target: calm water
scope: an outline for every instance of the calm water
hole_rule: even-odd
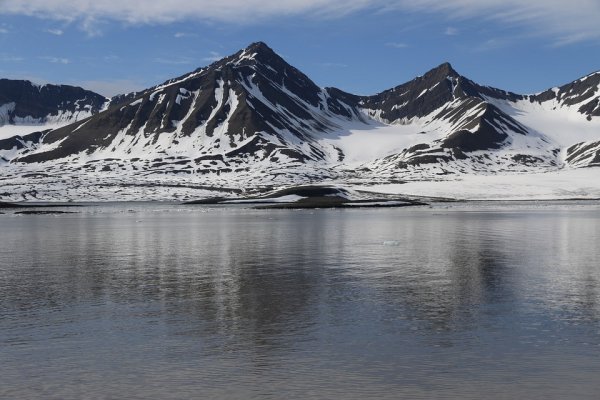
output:
[[[273,211],[147,204],[98,206],[77,210],[79,214],[51,216],[0,215],[0,398],[53,399],[187,399],[273,399],[454,398],[531,399],[598,398],[600,369],[600,203],[562,205],[546,203],[542,205],[509,204],[461,205],[414,209]]]

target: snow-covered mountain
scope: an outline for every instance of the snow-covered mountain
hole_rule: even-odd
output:
[[[569,166],[576,167],[596,166],[600,165],[600,145],[599,141],[600,127],[600,71],[560,87],[556,87],[539,94],[519,97],[510,102],[489,98],[488,101],[494,103],[506,113],[515,117],[535,132],[541,133],[550,138],[559,145],[561,150],[560,159]]]
[[[32,146],[37,146],[44,133],[89,117],[99,112],[108,100],[99,94],[76,87],[65,85],[40,85],[24,80],[16,80],[0,79],[0,152],[5,151],[0,156],[6,158],[7,152],[13,150],[14,155],[18,154],[17,150],[24,150]]]
[[[16,80],[0,79],[0,125],[6,125],[45,124],[52,123],[73,122],[78,119],[84,118],[98,112],[108,99],[96,93],[77,87],[65,85],[54,85],[48,84],[40,85],[24,80]]]
[[[71,172],[88,184],[95,182],[114,185],[165,184],[240,188],[325,181],[382,182],[439,178],[450,174],[514,172],[539,172],[600,165],[600,73],[592,74],[567,85],[534,95],[520,95],[480,85],[462,76],[446,63],[409,82],[372,96],[356,96],[334,88],[320,88],[304,74],[286,62],[264,43],[254,43],[247,48],[208,66],[144,91],[113,98],[103,112],[98,112],[104,99],[97,98],[82,109],[92,115],[42,135],[27,146],[9,148],[8,142],[0,140],[0,156],[6,160],[4,169],[16,179],[24,174],[43,177],[47,180]]]
[[[393,153],[370,163],[370,168],[393,175],[402,170],[428,175],[453,172],[479,172],[505,170],[514,171],[559,167],[560,161],[557,157],[558,147],[551,139],[521,123],[515,115],[506,113],[500,108],[500,104],[510,104],[522,98],[518,95],[479,85],[458,74],[449,64],[445,63],[412,81],[376,95],[360,99],[359,105],[370,117],[383,123],[391,135],[398,135],[406,139]]]
[[[155,158],[161,156],[183,157],[200,166],[203,160],[230,159],[239,161],[243,164],[277,158],[278,164],[284,159],[323,161],[324,156],[319,148],[313,145],[312,135],[316,132],[336,131],[339,127],[335,122],[340,118],[348,120],[361,118],[357,111],[319,87],[298,70],[288,64],[263,43],[257,43],[219,62],[140,93],[120,99],[109,106],[108,110],[84,121],[51,132],[37,151],[19,158],[21,162],[41,162],[69,157],[79,161],[103,158]]]

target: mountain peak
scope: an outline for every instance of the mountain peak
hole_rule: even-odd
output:
[[[248,59],[246,60],[267,61],[271,61],[275,59],[282,59],[279,55],[264,42],[259,41],[251,44],[245,48],[239,51],[231,57],[241,60]]]
[[[259,41],[251,44],[245,48],[230,56],[216,62],[217,67],[223,64],[230,65],[232,64],[238,66],[252,64],[265,64],[274,67],[283,65],[285,62],[279,55],[264,42]]]
[[[261,41],[257,41],[257,42],[252,43],[244,50],[247,52],[263,52],[274,53],[274,51],[265,43]]]
[[[449,77],[459,77],[460,75],[452,66],[449,62],[445,62],[434,68],[425,74],[425,76],[429,76],[444,77],[442,78]]]

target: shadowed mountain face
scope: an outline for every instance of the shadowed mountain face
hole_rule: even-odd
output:
[[[589,122],[594,117],[600,117],[600,71],[560,87],[551,89],[536,95],[530,96],[530,101],[535,102],[542,103],[551,101],[563,105],[574,107],[580,113],[586,116]]]
[[[7,163],[15,156],[29,152],[41,147],[44,135],[53,129],[87,118],[100,112],[108,100],[99,94],[77,87],[65,85],[38,85],[29,81],[0,79],[0,164]]]
[[[384,120],[390,122],[396,122],[400,120],[407,120],[424,117],[452,102],[457,100],[476,99],[484,100],[484,96],[489,96],[511,100],[521,98],[521,96],[496,89],[481,86],[459,75],[448,62],[411,81],[376,95],[362,98],[360,104],[363,108],[381,110],[379,116]]]
[[[60,146],[48,152],[43,152],[23,158],[23,162],[38,162],[93,152],[113,146],[117,140],[128,145],[122,152],[130,155],[172,149],[184,143],[191,148],[197,157],[234,157],[244,154],[261,160],[280,151],[297,160],[323,160],[323,154],[315,147],[311,149],[311,133],[334,131],[338,126],[334,120],[341,119],[353,120],[361,118],[357,110],[326,90],[321,89],[302,73],[288,64],[263,43],[256,43],[244,50],[211,65],[137,94],[126,101],[120,98],[105,111],[79,124],[70,126],[51,132],[45,139],[46,143],[62,142]],[[299,151],[293,146],[300,142],[307,143],[309,148],[305,151]]]
[[[37,85],[28,81],[0,79],[0,125],[26,123],[37,123],[42,124],[49,121],[69,120],[74,114],[87,112],[88,116],[99,112],[107,99],[99,94],[76,87],[64,85]]]
[[[427,177],[441,173],[520,171],[558,169],[565,165],[584,166],[597,164],[597,143],[600,138],[600,73],[593,74],[567,85],[535,95],[520,95],[480,85],[462,76],[446,63],[409,82],[372,96],[355,96],[334,88],[320,88],[299,70],[290,65],[265,44],[259,42],[217,62],[144,91],[114,97],[104,111],[99,113],[103,98],[84,91],[73,96],[84,96],[86,103],[57,98],[70,113],[82,107],[94,115],[63,127],[29,137],[0,140],[0,155],[6,164],[17,165],[66,161],[75,168],[91,171],[116,171],[129,164],[134,171],[211,175],[232,174],[230,179],[249,179],[268,180],[276,176],[301,173],[304,179],[381,176],[390,177],[405,174]],[[44,86],[40,91],[40,102],[29,101],[31,110],[41,108],[53,97]],[[571,126],[552,124],[553,118],[564,121],[563,114],[569,114]],[[10,116],[25,115],[25,105],[12,110]],[[25,98],[36,97],[28,90],[23,89]],[[46,111],[35,111],[38,118]]]

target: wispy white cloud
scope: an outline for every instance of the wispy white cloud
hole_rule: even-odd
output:
[[[168,23],[185,19],[195,18],[224,21],[252,21],[263,18],[310,13],[332,16],[341,13],[346,14],[379,2],[371,0],[348,0],[344,1],[318,0],[220,0],[216,6],[213,0],[171,0],[167,2],[160,0],[82,0],[75,2],[68,0],[3,0],[0,12],[6,14],[17,14],[73,21],[79,19],[92,21],[105,18],[117,20],[132,24],[155,23]]]
[[[117,62],[121,60],[121,59],[122,58],[117,55],[111,54],[103,57],[103,60],[106,62]]]
[[[63,65],[69,64],[71,63],[70,59],[61,57],[49,56],[43,56],[45,57],[40,57],[40,59],[47,61],[51,63],[60,64],[65,64]]]
[[[405,43],[401,42],[389,42],[385,44],[387,47],[398,48],[398,49],[405,48],[409,47],[409,45]]]
[[[492,38],[485,41],[479,45],[472,48],[473,51],[477,52],[481,52],[490,51],[506,47],[510,45],[513,41],[513,38]]]
[[[129,24],[145,24],[168,23],[190,19],[242,23],[256,23],[265,19],[289,16],[307,15],[332,18],[346,15],[359,11],[382,11],[391,12],[397,10],[428,14],[437,14],[449,20],[496,20],[527,32],[550,37],[556,43],[561,44],[600,39],[600,2],[596,0],[487,0],[288,0],[221,0],[216,7],[213,0],[119,0],[80,0],[76,2],[69,0],[2,0],[1,14],[18,14],[78,23],[91,36],[101,34],[100,27],[103,21],[114,20]]]
[[[451,27],[447,27],[444,33],[444,34],[448,36],[455,36],[459,34],[459,30],[457,28]]]
[[[46,32],[52,35],[58,36],[62,36],[64,33],[64,31],[60,29],[47,29]]]
[[[518,29],[526,33],[548,37],[555,43],[569,43],[600,39],[600,2],[596,0],[527,0],[446,0],[442,2],[437,0],[402,0],[394,2],[396,7],[417,12],[444,14],[449,20],[464,20],[471,19],[487,21],[499,21],[514,29]]]
[[[176,32],[173,36],[176,38],[197,37],[198,35],[194,33],[184,32]]]
[[[89,15],[82,18],[80,25],[81,29],[90,37],[97,37],[103,34],[101,27],[104,23],[104,21],[92,15]],[[71,21],[75,18],[67,18]]]
[[[23,57],[6,54],[0,54],[0,61],[5,62],[19,62],[24,61],[24,58]]]
[[[185,57],[173,58],[167,58],[159,57],[152,60],[156,63],[162,64],[177,65],[187,65],[192,63],[194,61],[190,58]]]
[[[348,66],[348,65],[343,63],[327,62],[322,62],[324,63],[319,63],[320,66],[326,68],[347,68]]]
[[[213,51],[211,51],[209,56],[203,58],[202,60],[206,62],[213,62],[218,61],[224,57],[224,56],[217,52]]]
[[[0,34],[5,34],[9,33],[9,30],[5,28],[0,27]]]

